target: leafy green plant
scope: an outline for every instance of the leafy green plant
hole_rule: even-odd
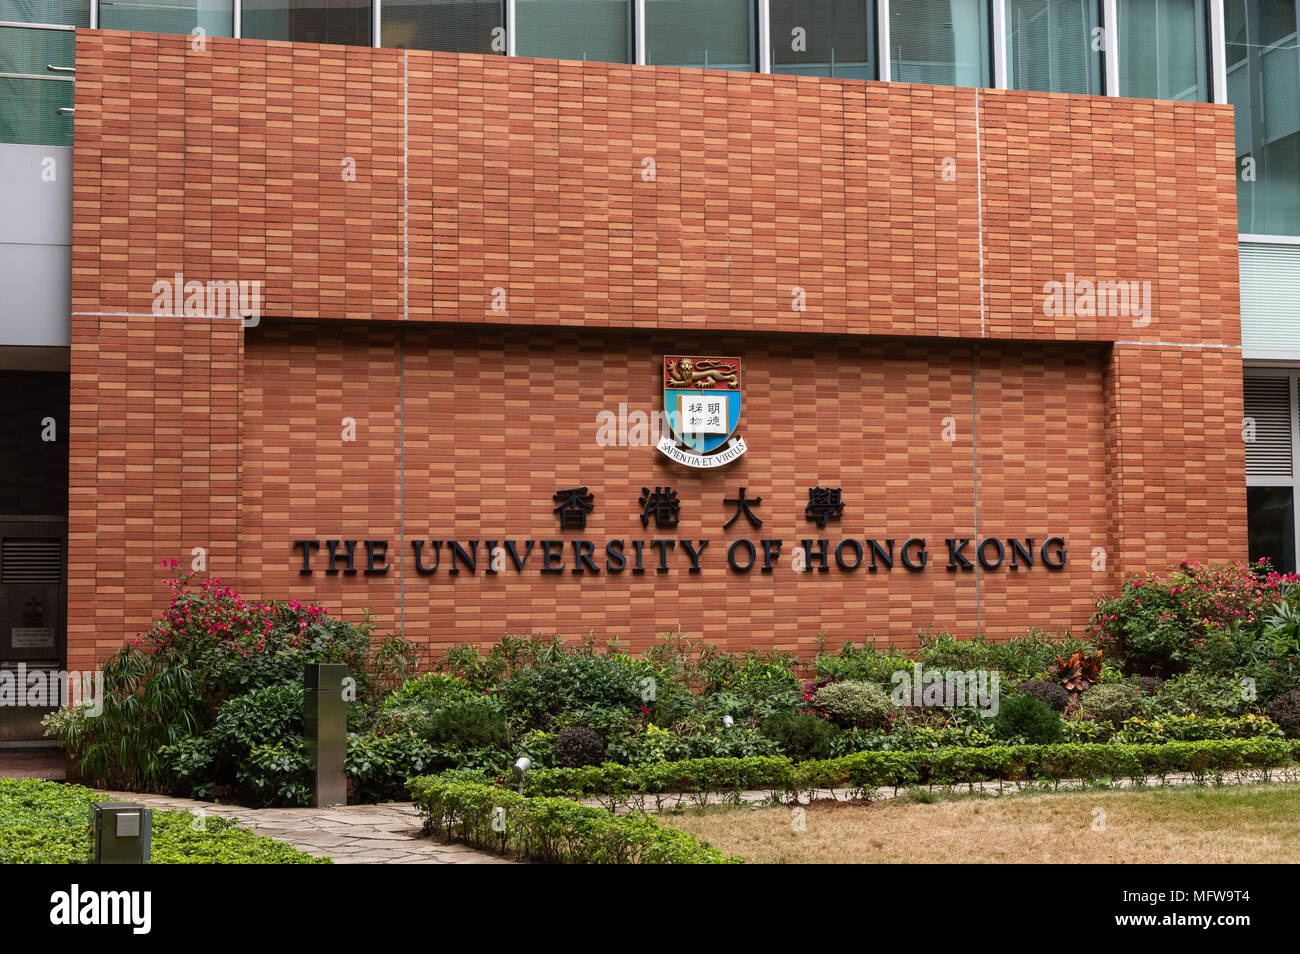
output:
[[[876,684],[851,680],[831,684],[818,689],[814,697],[815,706],[824,711],[841,726],[849,728],[862,728],[877,727],[885,723],[893,708],[890,696]]]
[[[1097,721],[1106,722],[1117,728],[1129,719],[1135,718],[1141,714],[1143,708],[1140,691],[1136,686],[1120,683],[1098,684],[1082,694],[1080,698],[1083,712]]]
[[[588,765],[600,764],[604,760],[605,748],[604,742],[598,732],[584,726],[578,726],[559,733],[555,742],[555,759],[560,766],[573,768]]]
[[[1272,701],[1267,710],[1270,719],[1280,727],[1288,738],[1300,738],[1300,690],[1292,690],[1277,696]]]
[[[1058,683],[1042,680],[1029,680],[1016,686],[1016,692],[1031,696],[1050,705],[1056,712],[1063,712],[1070,703],[1070,694]]]
[[[836,726],[821,717],[807,713],[784,711],[778,711],[767,715],[762,724],[762,734],[778,743],[785,754],[797,761],[826,758],[829,754],[831,742],[838,732]]]
[[[998,713],[993,722],[993,733],[997,738],[1009,741],[1022,740],[1030,744],[1045,744],[1058,742],[1063,738],[1064,727],[1062,718],[1050,705],[1029,695],[1013,694],[1001,699]]]

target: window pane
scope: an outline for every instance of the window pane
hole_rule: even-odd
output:
[[[241,31],[244,37],[261,39],[329,44],[371,46],[371,0],[244,0],[241,17]]]
[[[874,38],[866,0],[771,0],[772,71],[776,73],[827,76],[867,80],[875,78]]]
[[[753,4],[745,0],[645,0],[647,60],[650,64],[701,67],[716,69],[752,71],[756,69],[754,46],[755,25]]]
[[[1118,5],[1120,95],[1129,97],[1208,102],[1210,97],[1203,0],[1126,0]]]
[[[955,86],[992,86],[991,69],[989,8],[986,0],[890,0],[890,77],[895,81]]]
[[[100,27],[104,29],[174,34],[188,34],[200,27],[206,36],[233,36],[233,0],[168,0],[164,2],[139,0],[100,0]]]
[[[1099,0],[1007,0],[1008,84],[1013,89],[1101,95],[1102,90],[1102,68]]]
[[[90,0],[0,0],[0,21],[56,24],[89,27]]]
[[[517,33],[516,46],[518,55],[558,59],[628,63],[633,60],[631,0],[516,0]]]
[[[383,0],[381,12],[382,45],[388,47],[466,53],[505,54],[504,2],[496,0]]]
[[[74,85],[70,76],[60,77],[47,71],[47,65],[73,66],[75,35],[71,32],[9,28],[0,28],[0,74],[10,74],[0,77],[0,142],[68,146],[72,145],[73,116],[57,114],[57,109],[73,106]]]
[[[1297,567],[1294,514],[1294,493],[1292,488],[1247,487],[1248,513],[1249,558],[1252,563],[1262,558],[1269,558],[1274,568],[1280,572],[1295,572]]]
[[[1297,44],[1297,0],[1229,0],[1225,3],[1228,100],[1235,106],[1239,228],[1242,233],[1300,235],[1300,49]]]

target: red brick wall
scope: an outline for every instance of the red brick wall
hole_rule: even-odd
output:
[[[161,599],[157,561],[207,547],[209,570],[263,596],[309,595],[344,613],[375,606],[383,626],[435,644],[533,630],[646,638],[676,626],[735,646],[808,645],[815,636],[909,639],[924,624],[1008,634],[1030,626],[1081,626],[1093,596],[1127,572],[1181,559],[1244,556],[1245,534],[1232,116],[1229,107],[216,39],[194,52],[188,38],[79,31],[74,206],[70,656],[84,663],[144,626]],[[288,543],[296,537],[383,537],[409,563],[399,538],[557,538],[550,494],[580,482],[598,496],[589,538],[654,538],[637,520],[639,487],[674,484],[684,500],[679,534],[713,540],[701,575],[483,576],[300,578]],[[726,533],[721,499],[743,485],[764,497],[765,537],[817,537],[801,514],[808,486],[843,486],[847,517],[825,537],[926,536],[934,562],[947,535],[1066,535],[1071,557],[1066,571],[893,574],[726,574]],[[678,472],[650,448],[598,448],[593,437],[598,409],[659,408],[657,362],[664,352],[738,353],[746,360],[741,428],[751,453],[721,475]],[[264,326],[151,317],[152,283],[180,271],[187,278],[263,281]],[[1044,282],[1078,279],[1150,281],[1151,320],[1045,315]],[[817,395],[815,434],[791,418],[791,397]],[[357,442],[339,440],[344,416],[358,421]],[[942,440],[942,418],[952,416],[957,439]]]

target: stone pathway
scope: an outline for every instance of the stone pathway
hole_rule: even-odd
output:
[[[456,843],[443,843],[423,835],[419,813],[410,802],[312,808],[271,808],[255,809],[152,794],[121,792],[104,792],[105,800],[131,801],[161,810],[178,810],[237,818],[240,824],[258,834],[286,842],[307,853],[319,857],[331,857],[335,863],[380,864],[507,864],[512,861]]]

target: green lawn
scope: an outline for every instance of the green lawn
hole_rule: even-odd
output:
[[[89,805],[104,798],[84,787],[30,779],[0,778],[0,863],[36,864],[41,863],[66,864],[88,863],[91,849]],[[206,815],[200,826],[188,811],[153,811],[151,862],[166,864],[294,864],[329,863],[329,859],[317,859],[284,843],[257,835],[224,818]]]

